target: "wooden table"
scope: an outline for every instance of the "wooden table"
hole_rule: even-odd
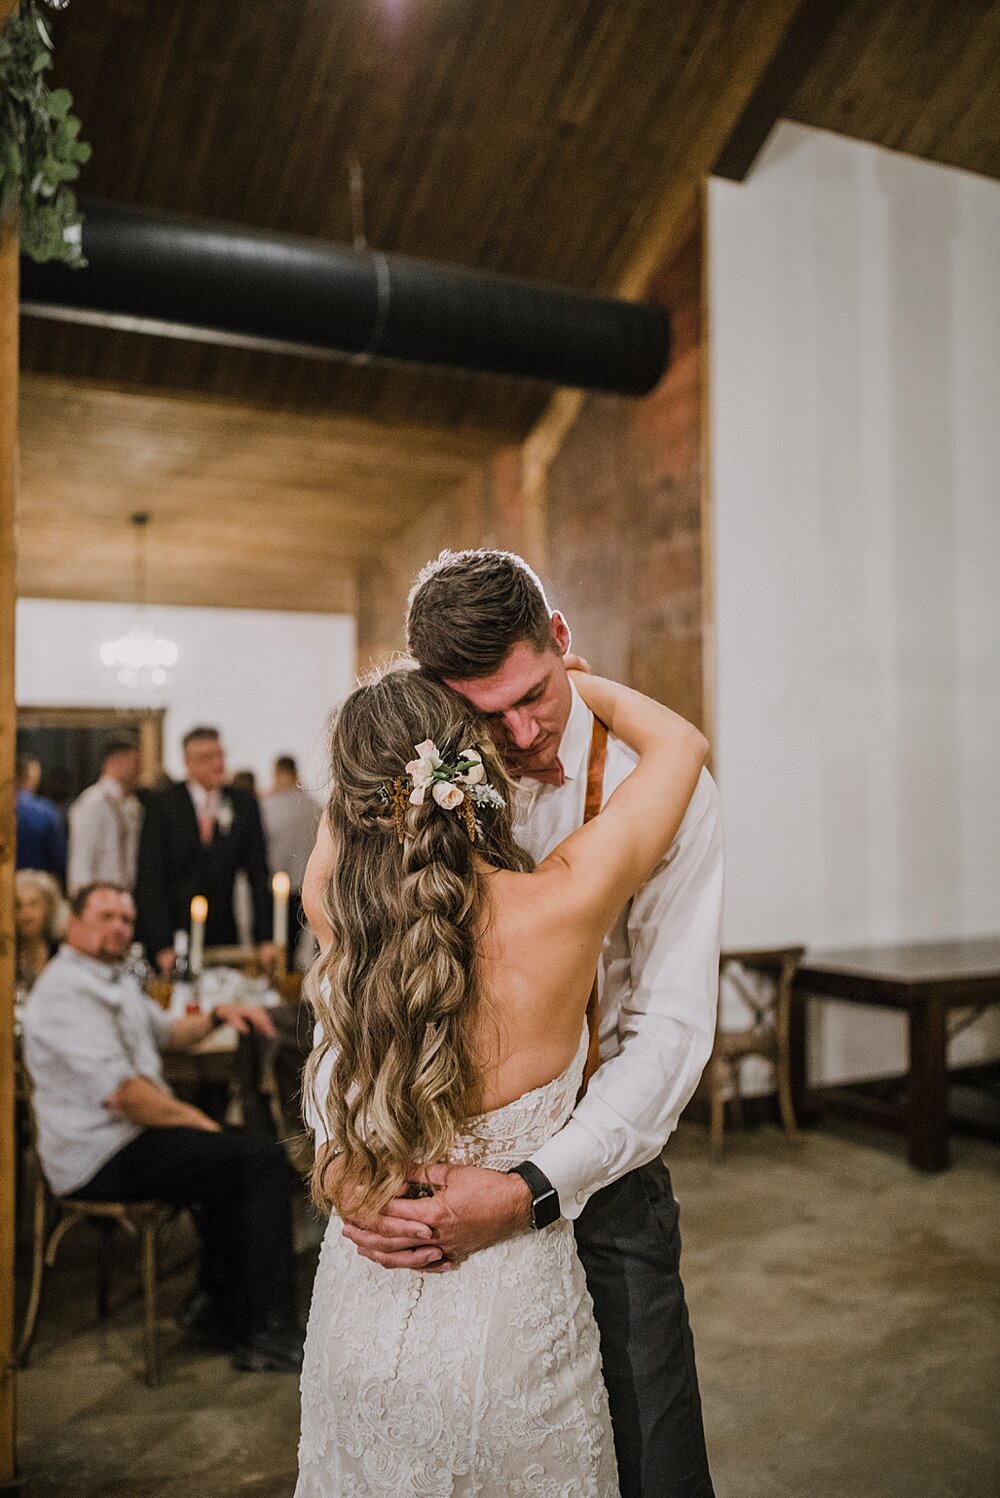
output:
[[[1000,936],[966,940],[809,952],[797,971],[794,987],[792,1030],[793,1093],[800,1116],[831,1111],[846,1113],[905,1131],[910,1164],[923,1171],[938,1171],[948,1166],[948,1015],[954,1008],[1000,1004]],[[806,1035],[806,999],[810,997],[899,1010],[908,1016],[909,1068],[905,1080],[906,1094],[902,1104],[878,1094],[874,1083],[807,1088],[805,1073]]]

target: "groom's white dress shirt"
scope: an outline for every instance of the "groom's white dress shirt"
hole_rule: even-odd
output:
[[[715,1030],[723,888],[723,845],[718,793],[712,777],[703,771],[677,837],[647,883],[626,906],[606,940],[600,971],[600,1066],[568,1123],[531,1158],[558,1191],[564,1217],[575,1218],[593,1193],[658,1156],[696,1086],[712,1048]],[[566,780],[561,788],[526,779],[521,784],[517,836],[539,861],[582,824],[593,717],[574,687],[572,708],[559,752]],[[635,766],[638,757],[622,742],[609,734],[604,781],[604,801]]]

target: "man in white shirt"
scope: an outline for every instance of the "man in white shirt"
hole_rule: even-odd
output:
[[[285,871],[289,877],[289,934],[288,965],[293,967],[297,942],[301,933],[301,896],[303,877],[316,837],[320,816],[320,808],[299,782],[296,761],[292,756],[282,755],[275,760],[273,786],[260,805],[271,872]]]
[[[70,896],[84,886],[98,881],[112,883],[130,890],[134,888],[142,809],[134,793],[139,775],[140,755],[136,742],[123,738],[109,742],[104,752],[101,777],[75,800],[68,811],[69,841],[67,885]]]
[[[175,1098],[164,1080],[161,1052],[195,1047],[220,1023],[273,1036],[274,1030],[266,1009],[240,1004],[221,1005],[211,1012],[172,1018],[151,1001],[122,966],[134,933],[135,906],[128,891],[100,882],[82,888],[72,899],[66,941],[36,983],[24,1017],[24,1056],[32,1080],[39,1155],[52,1192],[97,1201],[158,1200],[196,1206],[203,1246],[197,1316],[184,1324],[207,1332],[234,1352],[234,1366],[243,1371],[300,1371],[303,1339],[297,1324],[288,1162],[277,1141],[242,1130],[224,1130],[200,1110]]]
[[[722,842],[717,790],[705,771],[675,841],[647,884],[624,910],[607,940],[600,975],[600,1064],[567,1126],[511,1175],[454,1166],[432,1200],[406,1203],[397,1217],[390,1208],[372,1229],[344,1228],[363,1254],[386,1267],[430,1268],[479,1250],[529,1225],[541,1229],[560,1214],[573,1220],[599,1327],[623,1498],[712,1498],[692,1342],[679,1267],[678,1208],[660,1154],[712,1051],[716,1013],[722,896]],[[522,841],[539,860],[584,820],[594,721],[566,674],[569,629],[559,613],[550,611],[539,581],[521,559],[496,550],[444,554],[423,570],[411,595],[407,627],[409,649],[423,667],[473,702],[488,716],[525,793]],[[609,736],[603,767],[593,760],[605,798],[636,763],[628,747]]]

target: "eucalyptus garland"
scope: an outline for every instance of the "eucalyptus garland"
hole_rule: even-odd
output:
[[[0,222],[14,214],[18,215],[21,250],[37,261],[60,260],[77,267],[86,264],[81,252],[81,217],[73,190],[67,185],[78,177],[80,166],[90,158],[92,148],[78,138],[82,122],[71,113],[73,98],[66,88],[49,89],[42,76],[52,65],[52,40],[36,0],[23,0],[0,35]],[[66,0],[48,0],[59,10]]]

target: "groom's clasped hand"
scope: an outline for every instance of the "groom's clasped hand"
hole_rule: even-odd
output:
[[[466,1165],[431,1165],[413,1169],[413,1181],[434,1188],[430,1196],[399,1195],[391,1201],[383,1214],[367,1223],[344,1221],[343,1234],[366,1257],[383,1267],[442,1272],[455,1268],[462,1260],[518,1231],[530,1229],[530,1192],[521,1177]]]

